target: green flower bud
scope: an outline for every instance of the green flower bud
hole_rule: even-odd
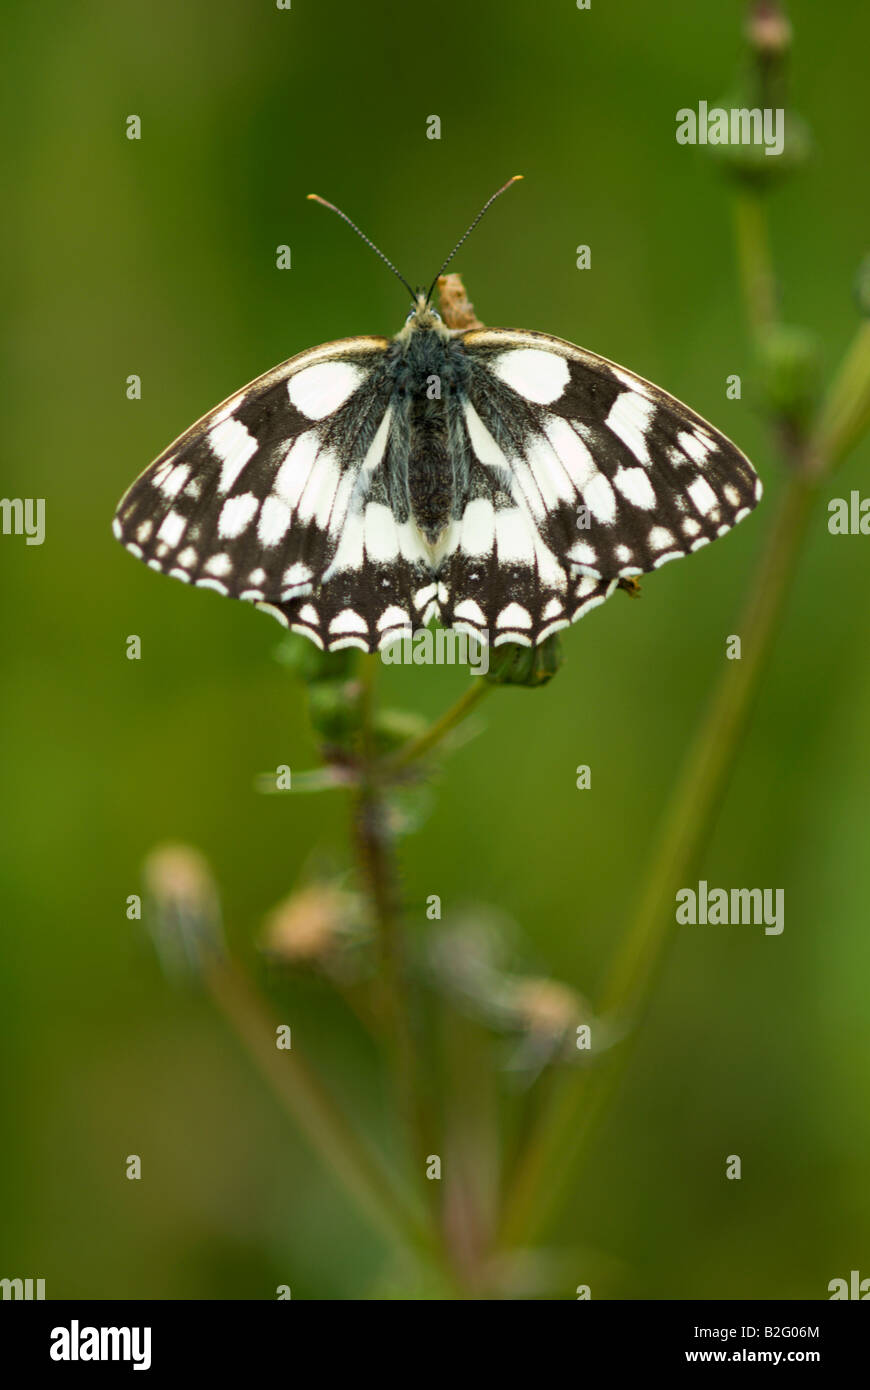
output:
[[[359,685],[354,681],[318,679],[309,687],[309,714],[312,725],[321,738],[328,743],[342,745],[350,742],[360,725]]]
[[[490,660],[490,668],[485,678],[491,684],[536,687],[546,684],[556,673],[562,663],[562,650],[558,635],[554,633],[539,646],[531,647],[509,644],[493,648]]]
[[[293,673],[298,679],[307,684],[346,679],[352,675],[357,658],[357,651],[348,648],[337,652],[322,652],[314,643],[300,634],[287,633],[275,650],[275,659]]]
[[[807,424],[815,406],[819,394],[821,365],[818,344],[814,334],[797,327],[779,326],[769,331],[764,338],[761,351],[761,373],[763,396],[767,408],[778,419],[800,428]]]

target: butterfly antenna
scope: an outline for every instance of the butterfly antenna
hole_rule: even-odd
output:
[[[317,194],[309,194],[307,199],[315,201],[334,212],[347,223],[390,269],[405,287],[411,296],[412,301],[416,299],[416,293],[390,260],[360,229],[343,211]]]
[[[444,262],[433,281],[427,295],[427,303],[428,303],[439,278],[462,245],[497,198],[516,182],[522,179],[523,175],[516,175],[510,179],[490,197],[473,220],[465,232],[456,244]]]

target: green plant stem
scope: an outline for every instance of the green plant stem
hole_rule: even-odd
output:
[[[864,319],[856,334],[832,386],[823,403],[808,448],[809,470],[820,476],[840,462],[870,429],[870,319]]]
[[[466,718],[475,710],[492,686],[478,676],[466,690],[463,695],[415,739],[411,740],[383,763],[385,770],[392,772],[407,767],[426,756],[435,748]]]
[[[691,748],[669,806],[628,933],[609,971],[597,1011],[623,1031],[621,1040],[596,1066],[564,1074],[552,1088],[540,1119],[519,1158],[503,1215],[501,1239],[507,1245],[525,1242],[539,1232],[556,1209],[623,1074],[667,948],[675,929],[675,892],[691,878],[712,833],[748,723],[755,696],[777,632],[821,482],[870,423],[870,331],[864,323],[826,399],[809,443],[793,440],[789,453],[790,473],[737,630],[742,642],[742,659],[727,664]],[[740,190],[736,197],[735,220],[739,269],[747,317],[758,347],[776,321],[776,297],[763,200],[753,191]]]
[[[230,1023],[258,1067],[289,1113],[359,1208],[390,1242],[406,1247],[410,1245],[428,1259],[433,1254],[430,1235],[408,1201],[399,1194],[396,1182],[360,1139],[296,1049],[283,1050],[276,1047],[278,1021],[260,995],[237,967],[224,959],[212,958],[203,965],[203,974],[212,999]]]
[[[768,331],[774,326],[777,316],[777,295],[767,229],[765,198],[752,188],[738,188],[733,202],[738,272],[747,318],[757,344],[760,345]]]
[[[595,1067],[563,1073],[534,1137],[519,1164],[504,1214],[502,1237],[505,1244],[523,1243],[538,1233],[563,1197],[604,1106],[620,1081],[668,944],[675,931],[675,892],[690,880],[712,832],[787,597],[817,489],[801,476],[793,476],[787,485],[742,618],[736,629],[742,640],[742,658],[727,665],[691,749],[655,847],[650,870],[626,936],[608,975],[596,1012],[630,1032]]]
[[[409,997],[409,985],[402,957],[400,907],[393,839],[389,823],[389,808],[377,776],[374,743],[374,681],[377,657],[363,656],[361,662],[361,766],[359,787],[354,797],[354,831],[359,861],[371,899],[377,939],[381,1012],[394,1080],[399,1111],[409,1149],[411,1170],[417,1179],[423,1174],[426,1154],[426,1128],[418,1083],[418,1068]]]

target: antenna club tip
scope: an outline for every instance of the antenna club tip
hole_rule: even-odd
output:
[[[513,175],[510,182],[514,182],[518,181],[523,180],[524,176],[522,174]]]

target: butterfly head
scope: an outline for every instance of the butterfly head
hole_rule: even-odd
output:
[[[405,325],[399,336],[404,337],[419,330],[440,332],[446,336],[448,331],[444,326],[441,316],[432,306],[430,298],[421,286],[416,292],[413,304],[406,318]]]

